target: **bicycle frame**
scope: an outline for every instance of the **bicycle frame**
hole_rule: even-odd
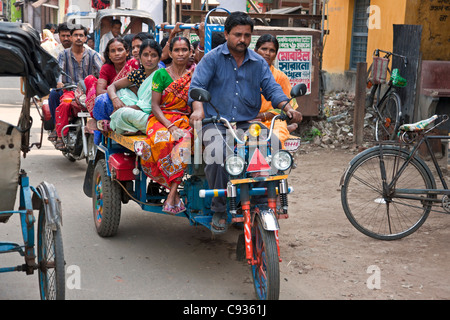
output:
[[[396,164],[399,166],[391,182],[387,185],[387,174],[384,166],[383,157],[383,148],[380,148],[380,161],[381,175],[383,183],[383,196],[394,196],[398,198],[431,202],[441,202],[441,199],[435,198],[425,198],[419,195],[450,195],[450,191],[445,180],[441,169],[433,152],[429,141],[435,139],[443,139],[450,140],[450,136],[439,135],[433,136],[428,136],[424,135],[414,146],[412,150],[410,151],[406,161],[402,164]],[[427,147],[427,149],[431,156],[432,161],[437,172],[441,183],[444,189],[394,189],[396,183],[408,165],[414,158],[419,148],[424,142]],[[394,194],[392,194],[392,189],[396,190]],[[431,177],[434,178],[434,177],[431,173]]]
[[[24,271],[28,274],[33,274],[34,270],[37,269],[35,249],[35,232],[34,225],[36,221],[33,212],[32,201],[32,191],[36,191],[29,184],[29,179],[25,172],[21,172],[19,180],[20,188],[20,210],[2,211],[0,215],[5,214],[5,215],[18,213],[20,215],[21,229],[24,242],[24,246],[10,242],[0,242],[0,253],[17,252],[25,258],[26,264],[20,265],[13,267],[8,267],[0,268],[0,273],[16,271]]]

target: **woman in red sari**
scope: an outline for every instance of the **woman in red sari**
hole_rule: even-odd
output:
[[[187,66],[191,52],[190,42],[186,37],[175,37],[170,44],[170,55],[173,63],[165,69],[158,69],[153,76],[152,93],[152,111],[147,126],[147,133],[146,146],[150,152],[144,152],[141,162],[144,172],[153,180],[170,190],[167,198],[163,206],[163,211],[170,214],[177,214],[186,210],[184,205],[177,191],[178,186],[181,182],[186,167],[191,158],[191,140],[193,136],[193,131],[189,124],[189,117],[191,110],[187,103],[188,99],[188,94],[193,68],[187,70]]]

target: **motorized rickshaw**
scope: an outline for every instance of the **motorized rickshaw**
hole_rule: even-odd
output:
[[[224,165],[229,175],[229,181],[226,189],[210,189],[204,172],[203,151],[201,138],[196,134],[193,144],[193,153],[178,191],[187,209],[174,215],[186,218],[192,226],[202,226],[212,230],[212,222],[211,198],[216,197],[227,197],[227,219],[229,224],[234,224],[242,230],[237,243],[236,255],[239,260],[246,260],[250,266],[257,298],[262,300],[279,298],[280,284],[279,263],[281,259],[278,233],[279,227],[278,220],[288,218],[288,195],[293,189],[288,186],[288,172],[295,167],[293,153],[299,148],[299,139],[289,145],[294,148],[273,150],[270,146],[275,121],[286,115],[282,112],[274,117],[270,128],[265,136],[261,135],[264,126],[257,120],[243,136],[238,135],[227,120],[219,116],[209,119],[204,119],[204,123],[222,123],[229,128],[235,142],[234,154],[228,158]],[[104,132],[94,160],[88,163],[83,190],[86,195],[92,198],[94,223],[97,233],[103,237],[114,236],[118,231],[121,213],[121,205],[133,200],[146,212],[166,214],[163,210],[163,202],[167,195],[167,191],[146,175],[141,165],[140,159],[147,156],[151,150],[146,150],[143,142],[147,137],[143,135],[121,135],[113,131]],[[209,92],[195,88],[191,93],[191,99],[209,103]],[[306,93],[306,86],[302,84],[294,87],[291,92],[292,99]],[[253,196],[267,195],[266,203],[254,206],[251,202]],[[211,39],[211,30],[221,30],[210,25],[205,30],[205,38]],[[259,145],[267,150],[266,157],[259,150]],[[190,29],[194,25],[182,25],[182,29]],[[173,25],[164,27],[170,29]]]
[[[95,50],[98,52],[99,50],[101,37],[105,34],[110,31],[110,21],[113,19],[119,19],[124,18],[129,19],[129,23],[121,34],[124,36],[130,33],[148,32],[154,35],[155,23],[150,13],[144,10],[139,10],[119,8],[113,9],[103,9],[98,11],[94,23]]]
[[[20,215],[23,244],[0,241],[0,254],[16,252],[24,257],[24,264],[10,267],[0,267],[0,273],[16,271],[22,271],[29,275],[38,272],[41,299],[65,299],[65,282],[64,257],[61,230],[62,223],[61,208],[61,203],[55,188],[52,184],[43,181],[36,187],[30,185],[26,170],[20,168],[21,151],[25,157],[33,146],[40,147],[40,142],[30,144],[30,132],[33,120],[30,115],[31,102],[35,96],[42,97],[48,94],[51,87],[56,86],[56,82],[60,72],[57,61],[41,47],[38,33],[28,24],[20,23],[0,22],[0,76],[6,76],[23,77],[24,97],[21,113],[17,125],[0,120],[0,160],[1,164],[0,183],[0,224],[5,223],[14,215]],[[19,190],[19,206],[17,210],[14,209],[18,188]],[[34,214],[35,210],[39,212],[37,220]],[[37,223],[37,233],[35,229]]]

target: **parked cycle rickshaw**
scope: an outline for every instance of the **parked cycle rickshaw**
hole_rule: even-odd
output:
[[[24,98],[19,120],[16,126],[0,119],[0,160],[2,168],[0,175],[0,223],[6,223],[12,215],[19,215],[24,244],[0,241],[0,254],[16,252],[23,256],[25,263],[21,265],[10,267],[0,267],[0,273],[16,271],[22,271],[29,275],[37,271],[38,275],[41,299],[65,299],[65,280],[63,247],[61,231],[61,203],[55,188],[52,184],[44,181],[36,187],[31,186],[26,171],[20,168],[21,151],[26,156],[32,146],[40,147],[40,143],[30,143],[30,132],[32,125],[30,110],[31,101],[35,96],[42,97],[48,94],[51,87],[56,87],[56,82],[60,72],[57,61],[40,47],[39,34],[28,24],[4,22],[0,22],[0,76],[7,76],[24,77]],[[18,188],[20,200],[18,210],[14,209]],[[39,212],[37,220],[34,215],[35,210]],[[37,221],[37,234],[34,230]]]

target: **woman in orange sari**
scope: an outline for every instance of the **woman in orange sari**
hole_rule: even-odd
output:
[[[286,74],[274,67],[273,63],[276,57],[278,51],[279,45],[277,38],[270,34],[263,34],[257,41],[255,47],[255,51],[265,59],[269,65],[276,82],[281,86],[284,93],[290,98],[291,85],[289,79]],[[276,120],[274,127],[274,131],[282,144],[284,149],[284,143],[289,137],[291,132],[297,128],[297,123],[294,123],[287,125],[286,121]],[[273,107],[270,101],[267,101],[262,95],[262,102],[260,112],[258,117],[266,127],[270,127],[271,121],[274,116],[278,114],[276,110]],[[298,106],[295,100],[295,98],[291,103],[295,110]]]
[[[141,162],[143,170],[151,179],[170,190],[166,200],[163,205],[163,211],[170,214],[177,214],[186,210],[184,204],[177,191],[178,186],[181,182],[186,167],[191,158],[191,142],[193,135],[193,131],[189,124],[189,117],[191,110],[188,104],[188,94],[193,68],[188,70],[187,66],[191,52],[190,42],[186,37],[175,37],[170,44],[170,55],[173,63],[165,69],[158,69],[153,76],[152,93],[152,113],[149,118],[146,131],[148,137],[145,141],[149,152],[144,152]]]

